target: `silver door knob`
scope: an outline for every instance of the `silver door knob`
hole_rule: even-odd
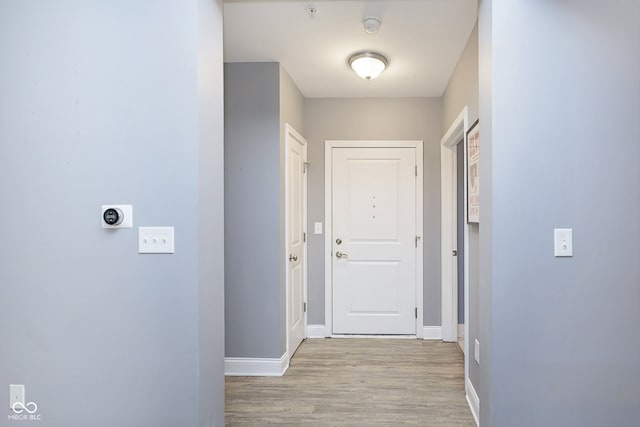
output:
[[[298,257],[297,259],[297,255],[290,255],[289,257],[289,261],[297,261]]]
[[[335,254],[337,258],[348,258],[348,255],[346,253],[342,253],[338,251]]]

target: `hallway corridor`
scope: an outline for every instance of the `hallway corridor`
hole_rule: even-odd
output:
[[[315,339],[304,341],[296,353],[286,374],[282,377],[226,377],[226,394],[225,417],[227,426],[258,426],[263,425],[296,426],[390,426],[411,425],[428,427],[433,426],[474,427],[475,423],[465,399],[463,356],[455,343],[402,339]]]

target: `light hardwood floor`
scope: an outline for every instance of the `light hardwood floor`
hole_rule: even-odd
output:
[[[475,423],[465,400],[463,359],[456,343],[402,339],[317,339],[304,341],[291,361],[289,371],[282,377],[226,377],[226,426],[258,426],[267,425],[290,426],[397,426],[401,425],[475,427]]]

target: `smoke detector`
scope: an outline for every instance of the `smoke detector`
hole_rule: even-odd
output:
[[[374,34],[378,33],[379,30],[381,25],[381,22],[378,18],[374,17],[368,17],[362,20],[364,28],[364,29],[367,34]]]
[[[308,5],[305,9],[306,12],[311,19],[314,19],[318,11],[317,7],[314,5]]]

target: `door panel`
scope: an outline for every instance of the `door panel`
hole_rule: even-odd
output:
[[[305,219],[305,203],[306,197],[305,193],[304,164],[306,157],[306,146],[303,141],[295,138],[287,133],[287,175],[286,179],[287,203],[287,293],[288,291],[287,302],[288,353],[291,358],[305,336],[304,304],[305,300],[305,243],[304,239]]]
[[[332,149],[333,264],[333,332],[339,334],[416,334],[415,314],[415,239],[416,233],[415,148],[336,148]]]

